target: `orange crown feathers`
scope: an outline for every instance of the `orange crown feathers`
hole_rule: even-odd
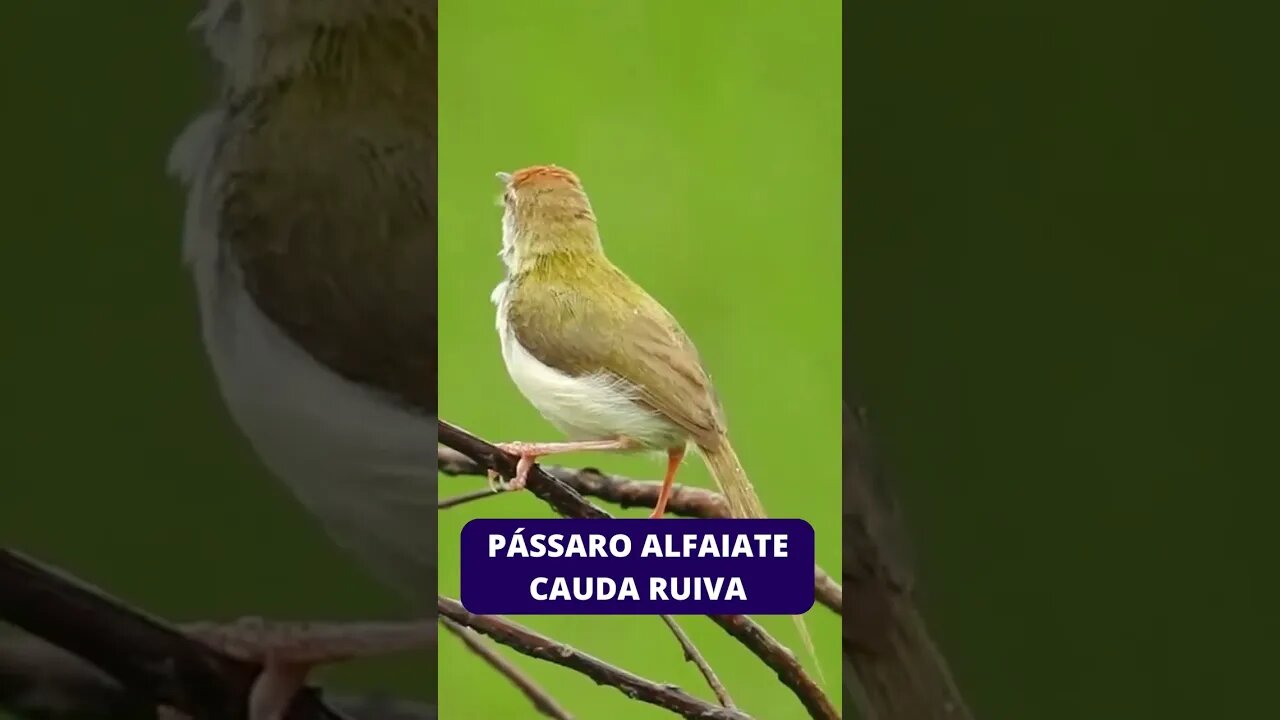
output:
[[[568,170],[554,165],[541,165],[521,169],[511,174],[510,184],[513,189],[520,189],[524,187],[551,187],[567,185],[576,189],[581,189],[581,183],[575,174]]]

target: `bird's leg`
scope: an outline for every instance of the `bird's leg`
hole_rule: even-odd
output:
[[[522,442],[496,443],[497,447],[508,453],[518,456],[516,473],[507,486],[507,490],[513,491],[523,489],[526,483],[528,474],[537,458],[555,454],[596,451],[632,451],[640,448],[640,444],[629,438],[617,438],[613,439],[564,442],[530,443]],[[488,476],[492,487],[497,482],[497,473],[490,471]]]
[[[248,720],[283,720],[294,697],[304,686],[311,670],[319,666],[357,658],[378,656],[415,649],[435,648],[436,628],[435,622],[362,623],[342,624],[270,623],[258,618],[244,618],[229,624],[202,623],[182,627],[185,632],[205,644],[238,660],[261,665],[261,670],[250,690]]]
[[[658,499],[650,516],[651,519],[658,519],[663,517],[671,492],[675,475],[685,454],[685,446],[668,449],[668,465]]]

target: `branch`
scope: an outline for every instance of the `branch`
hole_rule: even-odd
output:
[[[93,588],[13,552],[0,549],[0,616],[33,635],[11,634],[0,637],[0,706],[29,717],[100,719],[155,717],[160,708],[168,707],[194,720],[242,717],[248,706],[248,694],[266,656],[278,650],[293,658],[327,663],[336,657],[353,657],[414,649],[435,643],[435,623],[269,623],[252,617],[229,623],[202,622],[171,626],[129,608]],[[307,688],[296,696],[286,717],[293,720],[356,718],[360,720],[434,720],[435,709],[391,698],[368,696],[339,698],[322,705],[315,691]]]
[[[742,643],[777,674],[779,680],[793,692],[813,717],[822,720],[838,720],[839,716],[834,707],[818,685],[809,677],[792,652],[780,644],[748,617],[740,615],[713,615],[709,617]],[[582,495],[535,464],[528,474],[526,487],[532,494],[546,502],[559,513],[565,517],[608,519],[613,516],[584,499]],[[464,454],[487,469],[491,469],[508,478],[514,476],[517,459],[485,441],[443,420],[438,420],[440,443]]]
[[[843,626],[844,662],[854,672],[846,674],[846,683],[856,677],[860,715],[867,720],[972,720],[970,713],[953,680],[945,658],[936,647],[915,604],[905,534],[885,478],[871,449],[865,411],[852,412],[848,404],[844,405],[844,470],[843,577],[851,609]]]
[[[196,720],[211,720],[241,716],[247,707],[249,690],[260,668],[215,651],[170,626],[119,603],[99,591],[11,551],[0,549],[0,618],[92,663],[133,693],[146,698],[152,708],[164,705],[174,707]],[[287,720],[337,720],[343,716],[322,704],[312,689],[306,689],[293,699]]]
[[[525,695],[542,715],[558,720],[573,720],[571,715],[565,710],[541,687],[513,664],[508,661],[481,640],[478,633],[445,616],[440,616],[439,621],[448,630],[458,637],[467,647],[506,677]]]
[[[671,710],[685,717],[707,720],[751,720],[749,716],[735,709],[718,707],[686,693],[675,686],[653,682],[593,657],[500,616],[490,615],[475,615],[466,611],[458,601],[442,596],[438,596],[438,614],[485,635],[526,655],[551,662],[583,673],[598,683],[616,688],[628,697]]]
[[[438,510],[447,509],[477,500],[495,496],[502,493],[502,491],[493,489],[486,488],[486,489],[470,492],[451,497],[438,500]]]
[[[0,635],[0,707],[18,717],[57,720],[133,720],[155,716],[156,703],[144,694],[129,692],[109,675],[86,661],[24,633],[13,632]]]
[[[727,708],[735,708],[734,704],[726,689],[708,663],[673,617],[669,615],[661,615],[662,619],[676,637],[682,648],[685,660],[693,662],[705,678],[721,705]]]
[[[553,465],[541,466],[545,472],[584,496],[595,497],[624,508],[637,507],[653,508],[657,502],[662,482],[640,480],[606,474],[595,468],[579,469]],[[677,516],[711,518],[729,516],[727,504],[721,495],[711,490],[674,483],[667,508],[668,512]],[[485,476],[488,468],[465,454],[446,446],[438,446],[438,472],[453,476]],[[843,614],[843,592],[840,585],[819,567],[815,566],[815,596],[820,603],[838,614]],[[440,509],[490,495],[479,492],[441,501]]]
[[[438,715],[436,707],[384,695],[370,695],[326,695],[328,701],[334,708],[347,715],[353,720],[437,720]]]
[[[135,720],[158,717],[155,703],[146,694],[129,691],[97,667],[38,638],[24,633],[13,632],[0,635],[0,708],[18,717],[45,720]],[[436,720],[436,710],[420,704],[376,695],[326,696],[327,703],[337,711],[357,720]]]

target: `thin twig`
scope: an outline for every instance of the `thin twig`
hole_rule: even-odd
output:
[[[491,497],[502,494],[502,491],[490,489],[483,489],[438,500],[438,509],[447,509],[470,502]]]
[[[839,714],[821,689],[808,675],[793,653],[781,644],[750,618],[742,615],[711,615],[711,619],[737,639],[776,673],[781,682],[795,694],[813,718],[821,720],[839,720]],[[545,472],[536,463],[527,475],[527,489],[565,517],[611,519],[612,515],[587,501],[579,492]],[[515,474],[517,458],[472,434],[444,420],[439,420],[439,442],[510,479]]]
[[[682,648],[685,660],[694,663],[704,677],[722,706],[729,708],[736,707],[724,686],[712,668],[687,635],[671,615],[661,615],[662,619],[676,637]]]
[[[815,597],[818,602],[840,616],[844,615],[843,587],[821,568],[815,565]]]
[[[547,661],[578,671],[599,683],[616,688],[628,697],[666,709],[688,718],[707,720],[750,720],[749,716],[735,709],[719,707],[689,694],[672,685],[656,683],[605,662],[503,617],[495,615],[475,615],[469,612],[457,601],[440,595],[437,600],[439,614],[529,656]]]
[[[530,701],[542,715],[559,720],[573,720],[572,716],[555,701],[547,692],[526,674],[484,642],[478,633],[448,617],[440,616],[439,621],[448,630],[456,636],[471,650],[512,682]]]
[[[543,471],[585,496],[598,498],[623,508],[638,507],[652,508],[656,505],[662,483],[606,474],[595,468],[573,468],[555,465],[542,465]],[[721,495],[711,490],[674,483],[666,511],[677,516],[711,518],[728,516],[727,504]],[[438,471],[450,476],[485,476],[488,468],[465,454],[446,446],[438,446]],[[818,602],[839,615],[843,615],[843,592],[840,584],[821,568],[815,565],[815,596]]]

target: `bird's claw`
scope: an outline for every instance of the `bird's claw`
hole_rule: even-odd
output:
[[[515,476],[505,481],[496,470],[488,469],[487,474],[490,488],[497,492],[509,492],[522,490],[526,487],[527,477],[537,456],[531,451],[536,447],[528,443],[513,442],[497,443],[494,445],[505,453],[518,456],[517,466]]]
[[[494,470],[488,470],[487,473],[489,488],[495,493],[519,491],[525,488],[527,479],[528,467],[524,466],[524,459],[522,459],[517,471],[516,476],[508,480],[503,478],[500,473]],[[532,461],[530,461],[528,466],[532,466]]]

